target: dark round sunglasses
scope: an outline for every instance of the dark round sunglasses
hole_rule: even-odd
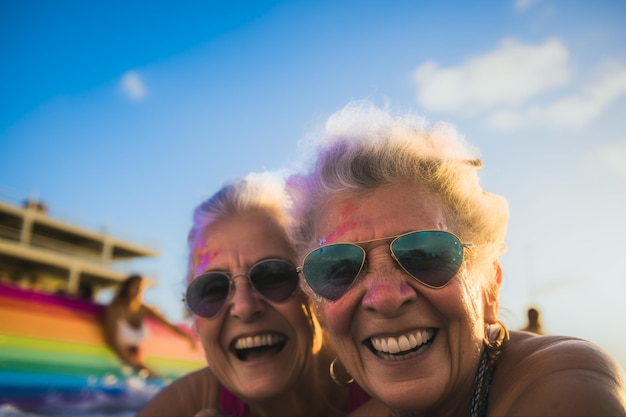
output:
[[[441,288],[448,284],[461,267],[463,261],[464,249],[473,245],[461,243],[459,238],[451,233],[439,230],[421,230],[383,238],[357,242],[328,244],[317,248],[311,251],[305,256],[302,266],[296,269],[304,275],[307,283],[316,294],[330,301],[335,301],[342,297],[354,283],[365,265],[366,257],[366,252],[361,245],[367,243],[391,239],[390,247],[391,255],[402,268],[406,272],[420,283],[431,288]]]
[[[191,312],[198,316],[205,318],[213,318],[220,312],[235,289],[232,275],[226,272],[216,271],[210,271],[199,276],[192,281],[186,291],[184,301]],[[278,259],[267,259],[254,264],[249,270],[247,277],[251,286],[262,296],[272,302],[279,303],[285,301],[295,294],[298,288],[299,277],[295,267],[286,261]],[[244,276],[244,274],[238,274],[234,276]]]

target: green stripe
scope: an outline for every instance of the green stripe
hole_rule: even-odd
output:
[[[104,354],[106,355],[111,354],[108,347],[104,345],[92,345],[81,343],[70,342],[46,339],[4,334],[0,336],[0,348],[5,346],[50,352],[65,352],[75,354],[84,354],[93,355]]]
[[[122,373],[119,367],[103,366],[83,366],[71,364],[39,363],[20,361],[8,361],[0,360],[0,373],[10,371],[14,372],[37,373],[59,375],[82,376],[92,376],[101,377],[107,374],[112,374],[121,377]]]
[[[49,351],[45,349],[38,349],[0,346],[0,357],[3,360],[16,360],[31,361],[35,363],[82,364],[87,366],[94,363],[98,364],[101,363],[110,366],[116,366],[117,362],[112,353],[100,352],[93,354],[89,354],[69,352]]]

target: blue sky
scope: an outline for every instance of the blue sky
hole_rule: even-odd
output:
[[[540,307],[547,332],[577,336],[594,341],[615,355],[626,367],[626,333],[626,317],[624,260],[626,213],[626,1],[487,1],[463,2],[389,1],[312,1],[108,2],[3,0],[0,6],[0,197],[14,202],[35,195],[49,205],[50,215],[156,248],[159,258],[120,266],[139,271],[159,282],[146,296],[172,319],[180,319],[186,254],[185,239],[194,207],[227,180],[253,171],[278,170],[288,166],[304,133],[351,100],[368,98],[379,104],[417,111],[433,123],[439,120],[454,123],[468,141],[482,149],[484,189],[507,196],[510,204],[509,251],[503,258],[502,319],[513,328],[523,327],[528,305]]]

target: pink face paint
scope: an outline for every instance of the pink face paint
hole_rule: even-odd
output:
[[[340,218],[342,219],[351,215],[355,213],[354,212],[358,210],[358,205],[349,203],[345,205],[344,205],[339,214]]]
[[[325,237],[323,239],[324,244],[329,243],[333,243],[339,240],[341,236],[343,236],[349,232],[350,230],[354,229],[357,224],[356,222],[345,222],[337,227],[334,231],[330,233]]]
[[[196,242],[194,253],[194,263],[196,267],[196,274],[200,274],[207,269],[212,259],[220,253],[219,250],[212,251],[202,242]]]
[[[320,246],[329,243],[333,243],[339,240],[340,237],[346,234],[353,229],[354,229],[357,223],[353,221],[346,221],[345,219],[349,217],[355,213],[358,209],[358,205],[349,203],[343,206],[339,213],[339,219],[341,224],[336,227],[335,230],[330,233],[324,237],[318,239],[318,243]]]

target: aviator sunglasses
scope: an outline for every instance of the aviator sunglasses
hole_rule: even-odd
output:
[[[220,312],[235,289],[233,278],[237,276],[246,276],[254,290],[269,301],[279,303],[285,301],[295,294],[298,288],[299,277],[295,267],[286,261],[278,259],[267,259],[254,264],[249,270],[248,274],[238,274],[232,275],[228,273],[219,271],[211,271],[203,274],[194,279],[187,288],[184,301],[189,309],[196,315],[205,318],[213,318]]]
[[[367,243],[391,239],[390,247],[391,255],[404,271],[425,286],[437,289],[446,286],[459,270],[463,262],[464,248],[469,248],[473,245],[462,243],[458,237],[451,233],[439,230],[422,230],[378,239],[349,243],[338,243],[325,245],[312,250],[305,256],[302,266],[296,269],[304,275],[307,283],[316,294],[330,301],[335,301],[342,297],[353,284],[363,269],[366,261],[366,251],[361,245]]]

